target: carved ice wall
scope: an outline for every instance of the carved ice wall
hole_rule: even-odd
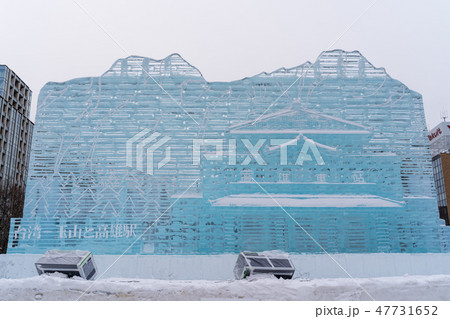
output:
[[[207,82],[198,70],[176,54],[159,61],[135,56],[118,60],[103,76],[75,79],[62,83],[49,82],[40,91],[24,215],[12,223],[8,253],[39,253],[51,248],[87,249],[106,254],[216,254],[246,250],[278,249],[293,252],[323,252],[321,247],[331,252],[439,252],[447,249],[448,236],[438,217],[424,114],[421,96],[387,74],[384,69],[374,67],[358,52],[335,50],[322,53],[315,62],[262,74],[231,82]],[[147,171],[149,158],[137,153],[134,147],[155,132],[171,139],[154,152],[154,163],[161,162],[170,147],[170,161],[151,175]],[[203,146],[200,165],[193,165],[193,139],[223,140],[224,154],[222,160],[208,160],[205,156],[212,148]],[[295,163],[305,139],[313,140],[323,158],[324,166],[310,160],[299,166]],[[260,138],[267,140],[260,150],[267,165],[259,165],[252,156],[248,165],[242,165],[248,155],[241,139],[246,139],[254,146]],[[288,148],[286,165],[280,165],[280,149],[270,144],[271,139],[297,140],[297,145]],[[141,132],[143,136],[133,146],[132,167],[127,166],[127,141]],[[236,165],[228,160],[230,140],[236,140]],[[139,169],[136,158],[141,158],[143,166]]]

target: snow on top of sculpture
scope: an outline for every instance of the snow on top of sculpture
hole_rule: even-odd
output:
[[[187,62],[178,54],[171,54],[171,55],[161,60],[156,60],[138,56],[132,56],[116,61],[110,69],[102,75],[105,76],[147,76],[170,77],[184,76],[189,77],[203,77],[199,70],[198,70]]]

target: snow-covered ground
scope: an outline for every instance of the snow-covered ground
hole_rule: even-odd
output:
[[[293,280],[280,280],[273,278],[255,278],[239,281],[234,280],[233,270],[237,255],[191,256],[135,255],[120,256],[110,255],[95,255],[100,280],[90,281],[62,278],[55,276],[36,276],[35,263],[42,255],[0,255],[0,300],[194,300],[371,300],[370,295],[376,300],[450,300],[450,254],[378,254],[290,255],[297,270]],[[350,273],[355,279],[348,278]]]
[[[400,277],[406,274],[413,276],[450,275],[450,253],[418,254],[391,254],[376,253],[372,254],[290,254],[296,269],[294,277],[313,279],[328,278],[345,278],[349,276],[342,270],[344,269],[353,277],[363,278],[380,277]],[[93,254],[102,279],[115,278],[181,280],[219,280],[223,281],[234,279],[233,269],[237,258],[237,254],[210,255],[97,255]],[[34,277],[37,273],[34,263],[43,255],[17,254],[0,255],[0,278],[16,279]]]
[[[376,300],[450,300],[450,275],[417,276],[347,279],[322,279],[304,280],[300,279],[286,280],[264,277],[238,281],[234,280],[222,281],[190,280],[166,280],[144,279],[140,280],[113,278],[90,281],[62,278],[54,276],[38,276],[21,279],[0,279],[0,300],[157,300],[311,300],[315,301],[328,300],[372,300],[365,290]]]

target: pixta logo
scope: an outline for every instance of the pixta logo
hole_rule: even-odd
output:
[[[266,161],[261,154],[261,150],[266,143],[267,139],[260,139],[253,143],[248,139],[242,139],[238,140],[234,139],[225,140],[221,139],[193,139],[193,165],[200,165],[202,146],[207,147],[214,148],[214,151],[209,151],[202,156],[207,160],[212,161],[223,161],[225,156],[228,156],[228,165],[241,165],[245,166],[250,164],[253,158],[257,165],[267,165]],[[306,161],[313,161],[312,155],[317,165],[325,165],[324,161],[314,141],[304,137],[304,142],[294,164],[302,166]],[[278,165],[288,165],[288,146],[297,146],[298,139],[270,139],[269,151],[279,151],[279,160]],[[244,153],[245,157],[242,162],[237,162],[237,145],[243,144],[245,150]],[[224,144],[229,149],[224,153]]]
[[[146,173],[153,176],[155,167],[154,162],[154,155],[155,151],[168,142],[172,138],[165,136],[162,137],[158,140],[161,134],[156,132],[152,133],[150,136],[146,137],[151,131],[150,129],[145,129],[126,141],[126,166],[132,168],[134,167],[133,154],[136,153],[136,170],[144,172],[144,159],[146,159]],[[156,167],[160,169],[170,161],[171,157],[171,149],[168,145],[165,150],[165,157],[161,161],[157,163]]]
[[[201,162],[202,157],[210,161],[227,161],[229,165],[241,165],[245,166],[249,165],[253,162],[257,165],[268,165],[263,155],[262,149],[267,145],[266,149],[270,152],[279,152],[279,162],[277,159],[277,166],[292,165],[292,163],[288,163],[288,147],[296,147],[300,138],[293,139],[272,139],[267,143],[267,139],[260,139],[255,142],[253,142],[248,139],[192,139],[192,165],[199,166]],[[155,152],[171,139],[156,132],[151,133],[151,129],[145,129],[126,141],[126,166],[133,168],[135,167],[138,171],[145,172],[150,175],[154,174],[155,169],[160,169],[171,160],[171,147],[167,145],[164,151],[164,158],[156,164],[154,162]],[[324,161],[317,147],[317,143],[312,140],[304,137],[300,150],[297,154],[294,165],[302,165],[306,162],[314,162],[318,165],[325,165]],[[242,160],[238,160],[237,153],[244,156]],[[134,153],[136,160],[136,164],[134,164]],[[144,163],[146,163],[146,170],[144,170]],[[240,152],[237,151],[240,146]]]

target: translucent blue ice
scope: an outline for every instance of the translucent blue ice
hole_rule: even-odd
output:
[[[14,219],[10,233],[8,253],[40,253],[52,248],[87,249],[99,254],[217,254],[247,250],[280,250],[300,253],[343,252],[439,252],[447,250],[448,233],[438,216],[424,113],[421,96],[387,74],[384,69],[374,67],[358,52],[335,50],[322,53],[314,63],[257,75],[233,82],[207,82],[198,70],[176,54],[159,61],[135,56],[118,60],[103,76],[75,79],[62,83],[49,82],[40,91],[23,219]]]

